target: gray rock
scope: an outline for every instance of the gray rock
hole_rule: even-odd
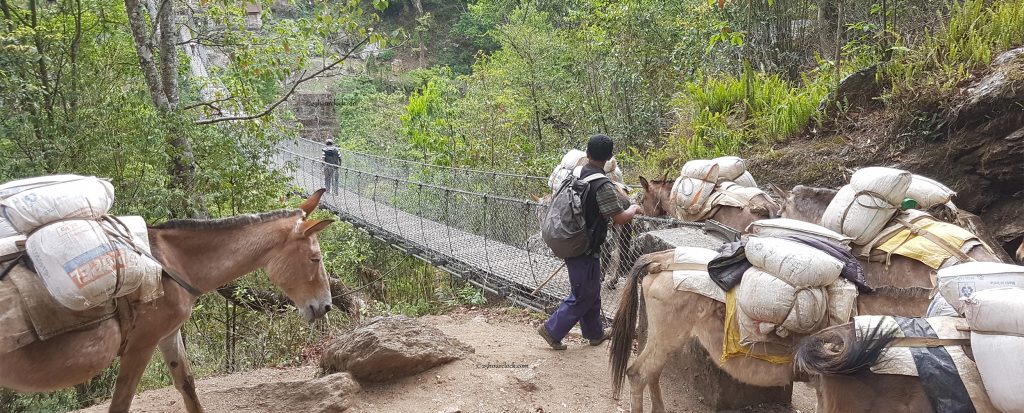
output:
[[[472,347],[446,335],[437,329],[405,316],[377,317],[348,333],[334,339],[328,346],[321,357],[320,367],[324,373],[348,372],[361,381],[380,382],[408,376],[422,372],[439,365],[463,358],[475,351]]]
[[[644,254],[666,250],[681,246],[700,247],[712,249],[717,249],[723,242],[720,238],[704,233],[701,229],[683,227],[678,228],[653,231],[645,233],[637,237],[637,242],[640,246],[640,251]]]
[[[254,386],[233,389],[215,392],[229,394],[231,398],[241,401],[247,407],[256,407],[258,411],[273,412],[296,412],[327,413],[345,412],[352,408],[354,403],[351,396],[361,391],[360,385],[347,373],[337,373],[311,380],[260,383]]]

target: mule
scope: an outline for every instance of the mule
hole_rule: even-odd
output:
[[[643,390],[649,387],[655,412],[663,411],[664,406],[659,387],[659,376],[671,354],[682,347],[691,337],[695,337],[715,361],[721,357],[724,335],[723,331],[725,304],[694,292],[676,290],[670,271],[648,274],[647,266],[653,263],[671,264],[675,257],[674,249],[644,255],[639,258],[631,270],[624,287],[613,325],[610,360],[612,367],[613,391],[617,398],[623,378],[628,375],[630,383],[632,412],[642,412]],[[906,267],[893,266],[886,270],[883,263],[870,263],[872,271],[864,271],[868,285],[877,286],[874,293],[858,295],[857,304],[859,314],[895,315],[909,317],[924,316],[930,301],[932,271],[925,265],[907,258]],[[773,364],[752,358],[736,357],[720,366],[727,374],[744,383],[759,386],[781,386],[793,382],[792,366]],[[642,340],[640,354],[627,368],[633,341],[637,336],[637,329],[646,332],[646,339]],[[976,259],[993,259],[984,248],[975,248],[970,251]],[[893,263],[905,263],[894,256]]]
[[[629,378],[632,413],[643,413],[643,398],[645,388],[650,390],[653,412],[665,412],[665,407],[659,381],[663,368],[673,353],[694,337],[715,361],[722,356],[724,334],[725,304],[694,292],[676,290],[670,271],[647,276],[647,266],[653,263],[671,263],[676,255],[673,249],[641,256],[630,270],[613,323],[610,355],[613,389],[613,397],[618,398],[625,376]],[[787,385],[793,381],[793,370],[790,364],[774,364],[747,357],[737,357],[720,366],[729,375],[744,383],[766,387]],[[642,331],[639,355],[627,367],[638,328]]]
[[[858,338],[854,322],[824,329],[803,339],[795,350],[794,364],[802,371],[816,375],[818,403],[816,411],[820,413],[867,413],[878,412],[913,413],[934,411],[919,377],[873,373],[869,368],[877,363],[882,354],[895,338],[895,330],[876,328],[867,330],[863,336]],[[986,397],[978,397],[984,400],[973,400],[977,412],[997,412]]]
[[[129,412],[136,388],[155,349],[159,348],[170,371],[175,386],[184,398],[185,410],[190,413],[202,412],[188,358],[183,347],[181,327],[187,320],[198,297],[253,271],[264,267],[271,282],[283,290],[286,296],[295,303],[303,319],[310,322],[323,317],[331,308],[330,286],[316,235],[334,220],[305,220],[318,205],[324,189],[320,189],[301,204],[300,209],[279,211],[214,220],[174,220],[148,229],[151,251],[168,272],[180,278],[180,283],[166,277],[162,278],[163,297],[133,307],[133,327],[123,332],[116,317],[99,323],[90,328],[72,331],[46,340],[32,343],[12,352],[0,354],[0,387],[26,392],[52,391],[81,383],[97,375],[119,355],[121,360],[109,412]]]
[[[658,180],[648,180],[641,175],[640,179],[643,191],[638,197],[637,201],[640,205],[644,215],[658,217],[670,216],[672,208],[671,201],[671,192],[674,182],[665,178]],[[765,207],[761,205],[749,206],[743,208],[723,205],[717,207],[709,218],[741,232],[745,230],[750,223],[762,219],[774,218],[780,212],[776,209]]]

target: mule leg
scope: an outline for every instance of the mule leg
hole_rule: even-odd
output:
[[[665,365],[662,363],[662,367],[654,372],[649,384],[649,389],[651,394],[652,406],[652,413],[658,413],[665,412],[666,410],[660,386],[660,378]]]
[[[128,413],[138,384],[150,359],[155,349],[155,345],[132,347],[126,348],[123,356],[121,356],[119,369],[112,400],[108,411],[112,413],[117,412]]]
[[[204,410],[199,402],[195,387],[195,381],[190,369],[190,362],[184,349],[180,328],[172,334],[160,341],[159,347],[164,358],[166,364],[170,370],[174,384],[183,397],[185,409],[189,413],[202,413]]]

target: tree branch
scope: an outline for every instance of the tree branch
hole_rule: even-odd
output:
[[[199,125],[212,124],[222,122],[244,120],[251,120],[263,117],[269,114],[278,106],[287,100],[294,92],[299,84],[308,81],[333,68],[350,57],[358,48],[369,41],[370,37],[369,34],[349,50],[340,58],[307,76],[301,76],[293,84],[286,94],[259,113],[254,115],[236,116],[199,120],[194,123]]]
[[[228,97],[214,100],[207,102],[200,102],[183,107],[182,110],[188,110],[206,106],[218,110],[222,108],[215,106],[215,104],[232,100],[236,100],[236,97],[232,95]]]

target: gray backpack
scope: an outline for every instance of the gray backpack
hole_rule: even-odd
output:
[[[590,190],[597,187],[591,185],[596,181],[608,178],[603,174],[597,173],[580,180],[578,176],[582,168],[578,168],[565,179],[553,196],[546,215],[541,224],[541,235],[546,244],[558,258],[571,258],[585,255],[590,248],[594,229],[587,229],[584,215],[584,203]]]

